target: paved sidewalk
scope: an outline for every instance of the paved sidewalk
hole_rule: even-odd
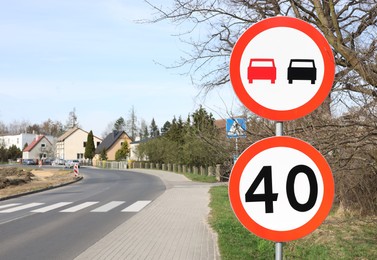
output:
[[[159,197],[144,209],[129,220],[118,227],[80,255],[76,259],[144,259],[205,260],[220,259],[217,244],[217,235],[211,229],[208,223],[209,207],[209,192],[210,184],[191,182],[182,175],[164,171],[139,169],[132,169],[135,171],[153,174],[160,177],[165,183],[167,190]]]

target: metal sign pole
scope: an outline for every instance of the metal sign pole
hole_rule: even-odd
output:
[[[282,136],[283,134],[283,122],[276,122],[276,136]]]
[[[283,258],[283,243],[281,242],[276,242],[275,245],[275,260],[282,260]],[[283,122],[276,122],[276,136],[283,136]]]
[[[281,242],[276,242],[275,245],[275,260],[282,260],[283,258],[283,243]]]

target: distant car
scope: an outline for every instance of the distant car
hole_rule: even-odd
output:
[[[80,167],[80,161],[78,160],[67,160],[65,163],[65,167],[68,168],[73,168],[75,164],[78,164],[79,169]]]
[[[58,165],[65,165],[65,160],[63,159],[58,159],[57,162]]]
[[[253,83],[253,80],[270,80],[272,84],[274,84],[276,79],[276,69],[274,59],[260,58],[256,59],[250,59],[250,61],[248,69],[248,77],[249,83]]]
[[[43,163],[45,165],[52,165],[52,162],[54,162],[50,159],[48,158],[44,160]]]
[[[55,159],[52,163],[52,165],[65,165],[65,160],[61,159]]]
[[[316,69],[314,60],[310,59],[291,59],[290,62],[288,69],[288,83],[291,84],[293,83],[293,80],[310,80],[311,84],[315,84],[316,78]]]
[[[23,159],[22,162],[23,165],[36,165],[36,162],[32,159]]]

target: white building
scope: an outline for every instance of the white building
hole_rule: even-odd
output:
[[[74,159],[83,160],[84,158],[85,149],[87,140],[88,132],[76,127],[77,128],[71,128],[58,138],[56,145],[56,159],[72,160]],[[101,142],[103,140],[95,136],[93,136],[95,147],[96,149]]]
[[[21,134],[15,135],[8,135],[0,136],[0,146],[4,146],[7,149],[13,145],[14,145],[22,151],[27,143],[29,146],[33,141],[37,139],[39,136],[38,134],[22,133]],[[55,139],[53,136],[47,135],[49,136],[45,136],[49,141],[51,144],[55,143]]]
[[[145,142],[151,139],[149,138],[141,140],[139,139],[141,138],[137,137],[136,140],[130,143],[130,150],[129,159],[135,161],[140,161],[147,160],[149,159],[145,156],[140,156],[138,150],[139,144]]]

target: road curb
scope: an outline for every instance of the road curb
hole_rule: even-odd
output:
[[[57,185],[49,186],[45,188],[33,191],[31,191],[14,195],[9,196],[1,198],[0,197],[0,201],[2,201],[10,199],[17,198],[23,196],[32,194],[49,190],[65,186],[75,183],[82,180],[83,178],[83,176],[79,176],[81,177],[78,177],[74,180],[70,182],[64,183]]]

